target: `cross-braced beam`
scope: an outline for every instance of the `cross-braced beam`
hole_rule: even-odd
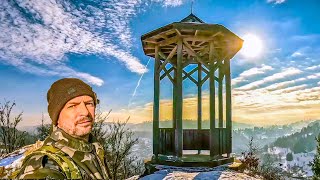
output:
[[[173,48],[169,55],[165,58],[165,60],[160,67],[158,71],[161,72],[161,70],[165,68],[166,65],[176,53],[177,47],[176,45],[175,48]],[[163,56],[166,56],[163,54],[162,52]]]
[[[197,61],[201,63],[208,68],[209,67],[207,63],[202,60],[192,48],[189,43],[185,40],[183,40],[183,42],[184,46],[183,46],[188,53],[195,57]]]

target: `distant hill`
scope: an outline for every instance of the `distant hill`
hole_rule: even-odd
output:
[[[146,131],[152,131],[153,129],[153,122],[151,121],[147,121],[149,122],[145,122],[136,124],[128,124],[128,127],[134,131],[139,131],[137,132]],[[186,129],[196,129],[197,127],[197,121],[195,120],[183,120],[183,128]],[[253,125],[242,123],[236,122],[232,122],[232,124],[233,130],[240,129],[248,128],[252,128],[255,126]],[[173,127],[172,126],[172,121],[167,120],[165,121],[160,121],[160,127],[165,128]],[[205,129],[209,129],[210,122],[208,120],[204,120],[203,122],[202,120],[202,128]]]
[[[277,140],[271,145],[273,146],[285,148],[290,148],[294,153],[298,153],[309,152],[315,149],[316,147],[316,142],[315,138],[319,135],[320,131],[320,121],[318,120],[319,121],[314,121],[310,123],[307,127],[304,127],[299,131],[290,135],[277,138]]]

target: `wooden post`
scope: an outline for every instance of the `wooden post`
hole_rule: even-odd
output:
[[[160,74],[159,69],[160,65],[159,50],[159,46],[156,46],[155,51],[155,57],[154,76],[154,95],[153,114],[153,152],[157,159],[159,152],[159,106],[160,100],[159,102],[160,92]]]
[[[198,106],[197,104],[198,112],[197,116],[198,122],[198,134],[200,134],[200,130],[202,129],[202,124],[201,126],[202,120],[202,82],[201,84],[202,76],[202,67],[201,63],[198,63],[198,81],[197,85],[198,89]],[[201,152],[201,150],[199,146],[198,154],[202,153]]]
[[[213,42],[210,42],[209,55],[209,89],[210,95],[209,102],[210,120],[210,156],[212,157],[217,154],[218,146],[216,134],[215,125],[215,80],[214,61],[214,46]]]
[[[176,114],[175,112],[176,120],[175,139],[175,144],[176,154],[178,157],[182,157],[183,147],[183,136],[182,117],[182,107],[183,103],[182,94],[182,73],[183,69],[182,64],[182,41],[180,38],[177,43],[178,47],[177,50],[177,54],[176,81]]]
[[[220,61],[219,70],[219,84],[218,91],[219,95],[218,93],[219,105],[219,128],[223,128],[223,70],[222,72],[223,68],[223,65],[221,61],[222,60],[218,60]]]
[[[226,95],[226,122],[227,136],[226,138],[228,142],[226,142],[227,144],[227,153],[229,158],[231,151],[232,153],[232,111],[231,92],[231,82],[230,63],[230,59],[226,59],[225,61],[224,59],[225,71],[225,77]]]
[[[172,117],[173,115],[173,128],[174,132],[177,132],[176,131],[176,127],[177,129],[176,123],[177,125],[176,109],[177,109],[176,103],[177,95],[176,97],[177,85],[177,72],[176,68],[174,68],[174,72],[173,89],[173,109],[172,113],[173,111]],[[174,145],[172,146],[175,146],[177,140],[176,133],[175,133],[174,134],[174,138],[175,140],[173,141]],[[178,149],[174,148],[174,154],[177,155],[177,150]]]

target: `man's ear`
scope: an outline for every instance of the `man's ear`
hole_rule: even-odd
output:
[[[97,95],[94,91],[94,95],[95,103],[96,105],[100,103],[100,101],[97,97]]]

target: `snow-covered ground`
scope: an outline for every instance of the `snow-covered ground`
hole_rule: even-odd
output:
[[[311,168],[311,166],[309,166],[309,163],[313,161],[316,151],[315,150],[307,153],[299,153],[295,154],[288,148],[284,148],[274,147],[268,149],[268,153],[278,156],[282,165],[281,168],[287,171],[291,171],[295,168],[300,168],[305,172],[300,171],[300,173],[305,174],[305,177],[309,177],[313,175]],[[286,160],[286,156],[288,153],[292,153],[293,157],[293,159],[292,161],[288,161]]]
[[[180,167],[166,166],[160,165],[155,167],[159,170],[152,174],[144,177],[139,180],[166,180],[177,179],[181,180],[184,179],[205,180],[216,180],[220,179],[231,180],[256,180],[261,178],[252,177],[247,175],[248,174],[241,173],[228,169],[227,166],[220,166],[215,168],[195,167]]]

